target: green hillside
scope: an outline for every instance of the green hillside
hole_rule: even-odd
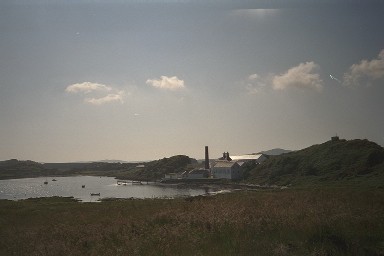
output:
[[[187,156],[183,155],[177,155],[169,158],[165,158],[145,163],[144,163],[142,167],[137,167],[129,170],[123,171],[117,174],[116,177],[124,179],[145,180],[156,180],[164,177],[164,174],[169,173],[177,173],[192,169],[196,166],[197,162],[196,160]]]
[[[384,149],[375,143],[367,140],[361,140],[357,139],[348,141],[347,140],[329,141],[319,145],[314,145],[301,150],[272,157],[251,171],[248,180],[254,183],[263,184],[290,185],[288,184],[297,185],[328,184],[332,183],[339,184],[359,184],[380,186],[384,186]]]

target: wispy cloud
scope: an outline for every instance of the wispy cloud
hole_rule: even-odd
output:
[[[184,82],[184,80],[178,79],[178,77],[177,76],[169,77],[165,76],[161,76],[160,79],[148,79],[145,83],[154,87],[162,89],[175,90],[181,89],[185,87]]]
[[[236,9],[238,10],[233,10],[231,14],[234,16],[249,19],[263,19],[263,18],[278,14],[281,11],[278,9]]]
[[[97,98],[87,98],[84,100],[87,104],[88,103],[95,105],[102,105],[108,103],[114,102],[118,102],[123,103],[123,95],[124,93],[122,91],[116,94],[109,94],[103,97]]]
[[[122,103],[124,102],[123,97],[124,99],[125,91],[119,91],[109,86],[103,84],[90,82],[84,82],[82,83],[78,83],[67,86],[68,87],[64,90],[68,93],[77,93],[89,95],[91,94],[91,97],[84,98],[84,102],[89,104],[96,105],[101,105],[114,102],[118,102]]]
[[[366,60],[361,60],[360,64],[353,64],[349,69],[344,75],[343,80],[343,84],[347,86],[357,86],[362,84],[369,85],[375,80],[379,80],[384,79],[384,49],[379,53],[377,58],[370,61]]]
[[[260,92],[260,90],[266,86],[266,82],[264,78],[263,78],[259,75],[255,73],[255,74],[250,75],[246,80],[246,90],[247,90],[249,94],[256,94]]]
[[[291,68],[283,74],[274,76],[272,82],[273,89],[278,90],[285,90],[291,88],[310,89],[318,91],[322,91],[323,87],[323,82],[320,78],[320,75],[315,71],[320,67],[313,62],[307,62],[305,63],[301,63],[297,66]]]
[[[66,92],[73,93],[83,92],[84,93],[89,93],[93,91],[110,91],[113,89],[110,87],[102,84],[96,83],[88,82],[84,82],[82,83],[78,83],[70,85],[65,89]]]

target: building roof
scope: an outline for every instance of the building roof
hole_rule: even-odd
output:
[[[216,162],[214,166],[214,167],[219,168],[229,168],[238,163],[234,161],[216,161]]]
[[[235,156],[230,156],[233,161],[246,160],[258,160],[264,155],[262,154],[247,154],[243,155]]]

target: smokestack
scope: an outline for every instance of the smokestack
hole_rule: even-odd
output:
[[[205,146],[205,169],[209,169],[209,157],[208,150],[208,146]]]

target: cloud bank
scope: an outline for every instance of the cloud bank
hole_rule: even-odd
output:
[[[84,82],[82,83],[78,83],[67,86],[68,87],[64,90],[68,93],[77,93],[86,94],[88,95],[92,93],[93,97],[88,97],[84,99],[84,102],[89,104],[96,105],[101,105],[114,102],[118,102],[123,103],[124,91],[119,91],[109,86],[102,84],[90,82]],[[97,95],[94,94],[98,91]],[[105,93],[110,92],[107,94]]]
[[[319,69],[319,65],[318,65],[312,61],[312,62],[301,63],[297,66],[291,68],[279,75],[271,73],[265,76],[260,75],[255,73],[248,76],[245,81],[245,88],[248,92],[248,94],[256,94],[265,90],[268,88],[272,88],[273,90],[280,91],[287,90],[291,88],[296,88],[300,89],[313,90],[319,92],[323,91],[323,82],[319,75],[316,71]]]
[[[315,72],[319,67],[318,65],[313,62],[308,62],[304,63],[301,63],[297,66],[291,68],[286,72],[280,75],[273,76],[272,83],[273,89],[278,90],[285,90],[290,88],[309,89],[315,90],[320,92],[323,88],[323,82],[320,78],[319,74]]]
[[[148,79],[146,82],[146,84],[150,85],[157,88],[171,90],[176,90],[184,88],[184,80],[178,79],[177,76],[169,77],[165,76],[161,76],[160,79]]]
[[[378,55],[377,59],[374,59],[370,61],[366,60],[362,60],[359,64],[353,64],[349,69],[344,75],[343,80],[343,84],[347,86],[358,86],[362,84],[370,85],[372,81],[377,80],[384,79],[384,48]]]

